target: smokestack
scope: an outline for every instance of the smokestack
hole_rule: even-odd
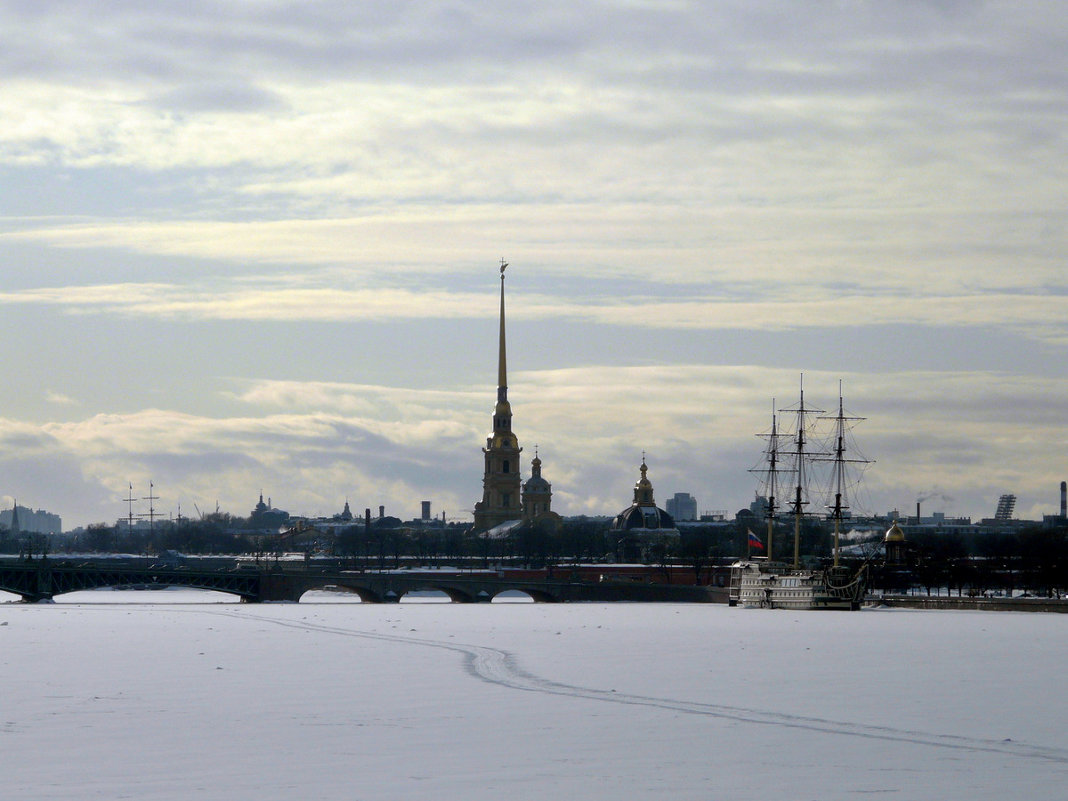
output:
[[[1060,487],[1060,496],[1061,500],[1060,511],[1060,515],[1062,519],[1068,518],[1068,482],[1062,481]]]
[[[379,519],[385,518],[384,517],[384,505],[380,505],[378,515]]]
[[[916,520],[918,526],[921,522],[921,502],[917,500],[916,509]]]

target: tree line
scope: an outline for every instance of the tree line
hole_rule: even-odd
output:
[[[388,518],[325,529],[299,524],[287,532],[255,528],[255,521],[221,512],[200,518],[158,522],[151,528],[98,524],[62,535],[15,534],[0,526],[0,554],[31,556],[93,553],[223,555],[274,555],[296,552],[328,556],[372,569],[417,564],[504,564],[543,568],[565,563],[626,562],[690,567],[696,583],[705,583],[712,567],[721,567],[750,554],[747,544],[750,529],[766,542],[768,532],[746,516],[725,524],[687,526],[671,537],[643,531],[642,536],[612,530],[606,518],[569,518],[555,525],[549,519],[526,524],[499,538],[472,531],[469,524],[418,526]],[[948,590],[962,594],[1025,592],[1037,595],[1058,595],[1068,586],[1068,526],[1035,525],[1010,533],[982,532],[967,535],[935,531],[910,534],[905,564],[883,565],[881,534],[864,544],[852,544],[842,559],[848,563],[869,562],[875,588],[896,591],[912,589],[933,593]],[[811,518],[802,524],[800,551],[807,564],[825,563],[832,557],[833,529],[828,521]],[[793,524],[782,520],[773,527],[774,558],[790,561],[793,553]],[[765,550],[753,550],[751,556],[765,555]]]

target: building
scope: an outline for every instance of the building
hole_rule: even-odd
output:
[[[610,532],[616,539],[617,558],[627,561],[641,560],[649,561],[655,558],[658,550],[663,551],[669,541],[680,537],[672,515],[656,506],[653,486],[647,475],[648,469],[644,455],[640,469],[640,479],[635,484],[632,504],[617,515],[611,525]]]
[[[541,474],[542,463],[536,449],[535,456],[531,464],[531,476],[523,485],[523,519],[524,525],[537,527],[543,530],[551,529],[556,530],[562,525],[563,521],[559,514],[551,510],[551,485]]]
[[[999,499],[994,519],[1000,522],[1009,521],[1013,519],[1013,515],[1017,498],[1015,494],[1002,494]]]
[[[541,476],[541,462],[536,449],[536,453],[531,465],[531,477],[523,485],[523,519],[528,520],[533,519],[551,512],[551,484]]]
[[[886,532],[883,540],[885,552],[885,563],[889,566],[898,567],[908,564],[908,545],[905,535],[896,520]]]
[[[675,493],[673,497],[667,500],[666,505],[667,512],[673,517],[675,521],[694,521],[698,519],[697,499],[688,493]]]
[[[500,269],[500,303],[497,400],[493,415],[492,432],[483,451],[484,459],[483,498],[474,505],[474,530],[485,531],[508,522],[518,520],[523,516],[519,459],[522,450],[512,429],[512,413],[507,394],[504,281],[507,264],[502,258]]]
[[[256,507],[249,513],[248,528],[268,530],[280,528],[288,523],[290,516],[288,512],[273,507],[269,498],[265,504],[261,491]]]
[[[12,509],[0,511],[0,526],[6,527],[12,534],[23,533],[58,534],[62,533],[62,522],[60,516],[40,509],[34,510],[15,503]]]

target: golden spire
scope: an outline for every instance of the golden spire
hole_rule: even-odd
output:
[[[486,530],[507,521],[518,519],[522,516],[522,485],[519,458],[522,451],[511,428],[512,414],[507,395],[504,277],[508,263],[502,258],[500,262],[501,285],[498,384],[497,401],[494,409],[492,434],[488,439],[484,449],[485,467],[483,482],[483,499],[475,506],[475,526],[477,530]]]
[[[501,287],[500,306],[499,355],[498,378],[498,403],[507,401],[506,354],[505,325],[505,302],[504,287],[505,273],[508,263],[501,257],[500,266]]]
[[[634,504],[644,506],[655,506],[653,486],[647,475],[648,468],[646,462],[645,454],[643,450],[642,462],[640,468],[640,480],[635,484],[634,491]]]

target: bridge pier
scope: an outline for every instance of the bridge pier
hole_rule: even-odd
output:
[[[259,584],[259,592],[258,597],[243,599],[253,603],[264,602],[290,602],[297,603],[306,590],[304,584],[284,574],[261,573]]]
[[[53,600],[53,584],[51,570],[47,562],[43,561],[39,563],[30,562],[22,567],[21,574],[16,581],[13,590],[19,594],[23,603],[35,603]]]

